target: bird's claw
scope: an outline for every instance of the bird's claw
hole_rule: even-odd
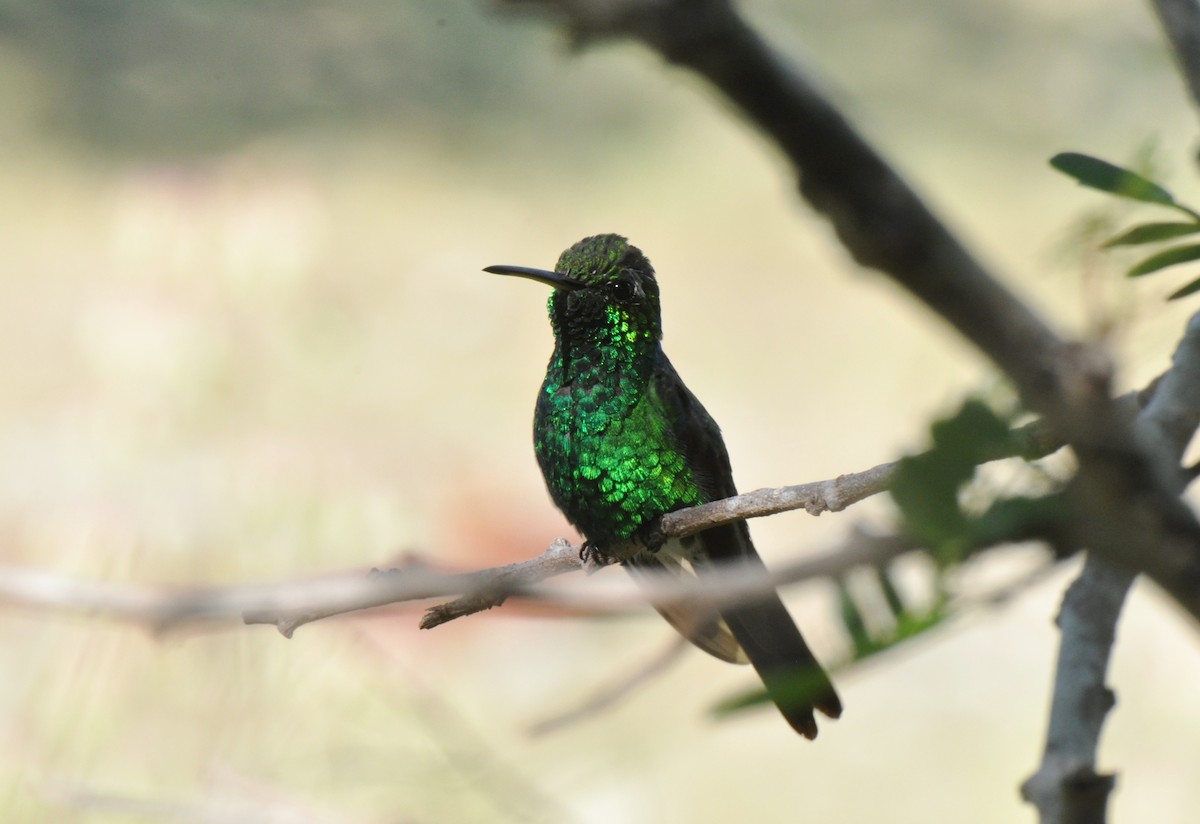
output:
[[[582,563],[589,566],[607,566],[612,560],[608,554],[596,544],[589,541],[585,541],[579,551],[579,558]]]
[[[666,538],[663,533],[661,527],[661,518],[655,518],[648,525],[644,527],[640,536],[641,542],[644,549],[651,554],[657,553],[666,542]]]

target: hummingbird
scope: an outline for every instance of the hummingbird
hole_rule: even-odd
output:
[[[669,512],[737,495],[728,455],[718,425],[679,376],[663,351],[659,286],[649,259],[619,234],[587,236],[561,254],[553,271],[512,265],[487,266],[485,272],[533,279],[553,288],[547,304],[555,344],[536,403],[533,428],[536,457],[554,503],[585,538],[584,550],[606,560],[618,558],[635,579],[646,581],[662,575],[708,579],[736,567],[767,575],[744,520],[714,527],[692,536],[664,540],[657,530],[657,519]],[[680,602],[656,608],[683,637],[720,660],[753,665],[788,724],[809,740],[818,734],[814,708],[835,719],[843,710],[835,690],[775,591],[746,601],[713,609]]]

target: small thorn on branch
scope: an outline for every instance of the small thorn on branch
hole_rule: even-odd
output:
[[[561,574],[588,567],[588,563],[581,560],[579,549],[563,538],[557,538],[544,554],[531,559],[492,569],[485,569],[465,577],[479,579],[475,587],[468,587],[463,595],[451,601],[428,608],[420,621],[420,629],[430,629],[452,620],[499,606],[510,596],[531,585]]]
[[[503,604],[509,595],[501,590],[481,590],[448,602],[431,607],[426,610],[419,624],[420,629],[430,629],[460,617],[488,610]]]

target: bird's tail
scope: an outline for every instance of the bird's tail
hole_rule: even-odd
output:
[[[818,730],[814,714],[814,708],[833,719],[841,716],[842,705],[829,678],[815,657],[777,594],[771,592],[768,596],[720,610],[721,617],[761,678],[768,694],[790,725],[799,733],[810,740],[816,738]]]
[[[791,726],[808,740],[817,736],[814,708],[834,719],[840,716],[843,708],[830,680],[814,656],[778,595],[772,590],[746,601],[721,608],[715,613],[702,605],[684,603],[659,606],[658,611],[682,634],[694,644],[724,661],[753,664],[769,695]],[[673,576],[720,576],[724,572],[767,576],[767,571],[752,544],[744,522],[714,528],[695,537],[670,540],[654,553],[642,552],[626,565],[635,578],[646,579],[665,572]]]

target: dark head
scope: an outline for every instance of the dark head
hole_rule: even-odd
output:
[[[625,337],[628,346],[640,340],[656,342],[661,339],[661,319],[658,287],[652,266],[643,253],[618,234],[606,234],[585,238],[562,253],[553,271],[503,265],[486,267],[484,272],[525,277],[556,287],[547,304],[556,336],[578,341],[599,335],[614,342],[614,338]]]

